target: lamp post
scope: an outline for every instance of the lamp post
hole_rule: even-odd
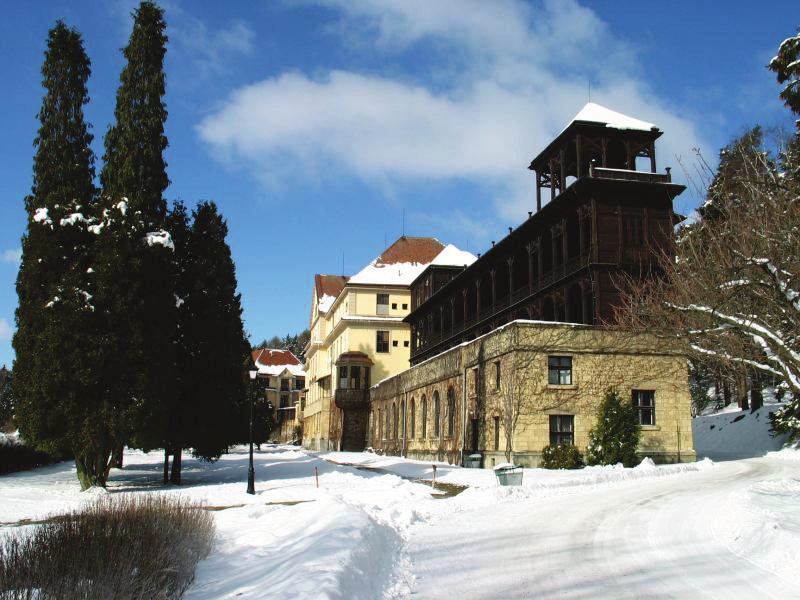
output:
[[[250,411],[249,434],[249,459],[248,480],[247,493],[253,495],[255,494],[255,484],[254,486],[255,477],[253,457],[253,412],[254,394],[258,391],[255,382],[258,371],[254,370],[249,371],[250,378],[253,383],[253,388],[250,392]]]

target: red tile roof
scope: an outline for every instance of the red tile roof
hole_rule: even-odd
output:
[[[253,350],[251,354],[253,362],[266,366],[300,365],[299,359],[289,350],[260,348]]]
[[[377,260],[377,264],[416,263],[425,264],[429,263],[444,249],[444,245],[435,238],[427,237],[418,237],[402,236],[385,250]]]
[[[348,280],[346,276],[335,275],[315,274],[315,284],[317,296],[317,300],[322,299],[324,295],[333,296],[335,299],[340,294]]]

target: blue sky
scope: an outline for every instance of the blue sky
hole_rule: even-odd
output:
[[[406,234],[435,236],[477,253],[535,206],[529,162],[589,99],[658,125],[666,132],[659,144],[659,167],[672,166],[678,179],[684,179],[677,159],[693,171],[693,147],[713,161],[719,147],[754,123],[791,128],[792,120],[777,98],[778,86],[764,67],[779,45],[800,23],[796,2],[676,2],[463,0],[319,0],[232,2],[172,0],[164,3],[170,39],[167,61],[169,200],[216,200],[227,219],[248,331],[255,341],[307,327],[313,273],[356,272],[400,234],[404,211]],[[33,146],[42,91],[39,72],[48,29],[60,18],[81,31],[93,66],[87,119],[94,125],[96,154],[102,156],[102,136],[110,123],[133,2],[11,2],[0,22],[0,132],[0,363],[11,363],[17,259],[25,222],[23,199],[30,189]],[[685,214],[698,204],[698,196],[688,189],[676,204]]]

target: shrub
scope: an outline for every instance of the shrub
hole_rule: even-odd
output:
[[[0,442],[0,475],[18,471],[28,470],[50,464],[64,459],[64,457],[55,457],[49,454],[35,449],[18,442]]]
[[[91,506],[50,519],[29,532],[9,535],[0,543],[0,598],[35,599],[39,600],[103,598],[143,599],[148,598],[179,598],[192,581],[196,563],[210,552],[214,533],[213,517],[210,513],[183,499],[161,495],[128,495],[102,498]]]
[[[599,409],[597,425],[590,433],[587,451],[587,463],[591,465],[607,465],[621,463],[628,468],[637,464],[638,460],[637,451],[641,429],[637,412],[631,402],[623,402],[616,390],[609,389]]]
[[[560,444],[555,446],[547,446],[543,448],[540,466],[546,469],[581,469],[584,465],[583,455],[579,451],[574,445]]]

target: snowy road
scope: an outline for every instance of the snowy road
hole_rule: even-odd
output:
[[[520,503],[509,503],[482,510],[461,512],[410,531],[409,553],[415,576],[413,594],[418,598],[643,598],[800,598],[800,590],[786,570],[798,567],[768,553],[780,544],[781,525],[771,522],[763,503],[748,504],[760,486],[789,486],[793,488],[785,497],[798,512],[796,492],[800,484],[800,463],[767,459],[752,459],[718,464],[714,468],[685,477],[630,482]],[[737,529],[749,519],[758,519],[763,526]]]

